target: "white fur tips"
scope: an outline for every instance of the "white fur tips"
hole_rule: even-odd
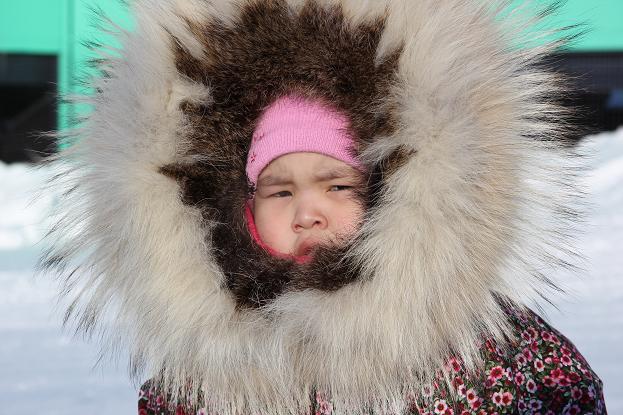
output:
[[[63,216],[51,237],[57,239],[49,264],[63,263],[78,322],[88,331],[103,318],[121,322],[114,338],[129,349],[132,361],[150,376],[159,373],[166,388],[185,391],[189,377],[211,394],[203,403],[219,413],[300,413],[308,409],[311,387],[323,387],[343,413],[356,413],[361,402],[382,410],[405,407],[404,391],[417,390],[454,352],[472,369],[481,364],[477,345],[484,336],[510,336],[503,307],[505,300],[524,304],[541,295],[549,285],[544,271],[554,262],[566,263],[572,255],[572,234],[577,195],[570,170],[578,170],[573,152],[554,141],[564,135],[564,111],[547,97],[564,91],[559,78],[538,68],[546,47],[524,48],[526,20],[518,21],[519,32],[490,4],[477,0],[389,0],[385,1],[293,0],[138,0],[134,6],[139,27],[124,38],[123,58],[110,60],[110,77],[92,80],[99,93],[86,98],[95,110],[77,132],[82,141],[59,157],[68,166],[71,190],[59,206]],[[405,150],[406,158],[384,177],[349,258],[361,266],[362,277],[336,290],[286,288],[266,305],[253,309],[240,307],[219,261],[213,230],[218,221],[184,198],[184,188],[192,178],[163,175],[162,167],[188,160],[230,163],[219,174],[241,164],[213,142],[214,135],[204,134],[205,121],[213,117],[231,140],[245,135],[226,126],[227,120],[247,118],[221,109],[247,107],[222,104],[247,92],[229,85],[219,88],[214,79],[262,79],[254,68],[254,53],[280,54],[287,40],[258,46],[251,41],[264,33],[255,24],[277,10],[281,19],[290,19],[314,1],[324,8],[326,19],[339,12],[339,32],[352,31],[352,38],[378,37],[377,59],[400,50],[383,105],[392,111],[392,132],[370,138],[362,157],[371,165],[384,162],[394,151]],[[278,67],[268,85],[287,85],[311,89],[308,73],[295,79]],[[341,57],[327,54],[326,61],[310,65],[327,69],[321,80],[333,80]],[[219,156],[193,151],[192,139]],[[241,18],[247,10],[264,10],[263,16]],[[194,119],[184,112],[184,106],[194,106]],[[244,31],[235,45],[225,42]],[[187,74],[180,67],[180,55],[184,55]],[[231,151],[231,155],[241,155],[242,144]]]

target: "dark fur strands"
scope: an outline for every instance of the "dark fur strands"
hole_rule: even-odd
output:
[[[323,8],[315,2],[307,2],[297,15],[284,1],[272,0],[251,3],[241,12],[240,23],[233,30],[215,21],[203,28],[189,22],[206,51],[206,60],[198,60],[180,46],[176,52],[176,67],[180,73],[201,84],[210,79],[209,86],[214,98],[211,105],[184,104],[182,108],[191,127],[187,137],[189,158],[198,154],[206,157],[209,162],[163,166],[161,172],[178,180],[181,186],[185,203],[200,207],[207,222],[216,224],[211,233],[214,253],[227,278],[226,285],[233,293],[239,306],[250,307],[262,306],[286,290],[320,289],[334,290],[357,279],[359,271],[343,256],[347,248],[320,248],[310,266],[301,266],[287,260],[272,258],[251,240],[243,215],[248,189],[245,172],[245,162],[255,122],[263,107],[282,94],[293,92],[329,102],[347,113],[350,117],[360,152],[377,136],[392,133],[394,120],[391,110],[380,110],[379,105],[391,86],[400,50],[395,51],[376,65],[376,51],[385,23],[381,18],[371,24],[364,24],[353,30],[345,30],[345,18],[340,7]],[[382,166],[372,166],[364,197],[364,205],[371,206],[382,188]]]
[[[391,401],[403,405],[405,387],[415,391],[456,352],[469,368],[481,365],[476,344],[486,334],[502,341],[513,332],[503,308],[505,304],[525,305],[548,291],[546,276],[568,257],[575,222],[571,213],[575,205],[574,176],[579,159],[556,142],[565,132],[555,97],[565,92],[559,76],[537,66],[553,46],[531,48],[532,20],[517,13],[498,15],[510,3],[473,0],[209,0],[134,0],[135,31],[120,34],[121,54],[108,57],[104,73],[91,81],[96,94],[81,98],[95,109],[74,133],[82,138],[59,158],[67,179],[58,185],[72,190],[61,199],[48,262],[68,279],[62,284],[73,302],[69,312],[78,329],[99,336],[104,351],[128,350],[134,374],[153,376],[163,389],[186,394],[188,378],[216,398],[209,412],[236,415],[252,413],[291,414],[308,410],[310,384],[334,397],[342,414],[361,413],[361,405],[383,412]],[[311,264],[299,265],[272,257],[251,241],[244,214],[249,191],[244,166],[251,136],[261,110],[280,95],[292,92],[322,100],[349,114],[358,140],[358,154],[370,173],[360,195],[367,209],[357,236],[344,247],[319,247]]]

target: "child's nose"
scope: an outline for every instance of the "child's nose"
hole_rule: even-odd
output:
[[[292,226],[294,231],[297,232],[304,230],[315,228],[322,229],[326,229],[328,225],[328,221],[326,216],[318,206],[301,206],[297,211]]]

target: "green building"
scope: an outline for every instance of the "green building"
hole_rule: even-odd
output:
[[[79,85],[76,80],[85,72],[90,50],[82,42],[101,40],[105,41],[97,31],[98,20],[96,10],[100,10],[123,27],[132,28],[126,8],[121,0],[0,0],[0,161],[35,160],[56,146],[51,140],[32,137],[33,131],[49,131],[63,126],[74,109],[57,102],[57,91],[63,94],[78,91]],[[611,129],[623,123],[623,12],[623,0],[567,0],[552,25],[566,25],[584,22],[589,32],[555,62],[563,69],[582,76],[579,87],[588,91],[579,98],[581,104],[592,108],[594,112],[588,113],[586,122],[596,130]]]
[[[42,137],[36,132],[53,130],[63,126],[72,115],[73,108],[58,102],[58,93],[65,94],[79,90],[79,78],[86,72],[88,59],[92,55],[85,43],[92,40],[111,41],[102,37],[97,28],[101,22],[97,16],[100,11],[122,26],[131,27],[126,8],[121,0],[0,0],[0,160],[9,161],[37,160],[57,147],[51,139]]]

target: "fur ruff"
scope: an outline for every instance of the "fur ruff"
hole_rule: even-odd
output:
[[[129,348],[134,373],[158,374],[163,387],[178,392],[206,390],[205,405],[221,413],[299,413],[307,411],[313,386],[329,393],[340,413],[356,412],[363,407],[400,411],[409,392],[415,393],[454,353],[470,368],[479,367],[478,344],[485,335],[501,339],[512,334],[507,327],[504,304],[522,306],[555,288],[544,274],[569,260],[569,235],[575,220],[574,153],[564,145],[566,112],[552,98],[565,92],[559,76],[537,65],[558,44],[529,48],[532,21],[518,10],[507,15],[505,3],[458,0],[264,0],[136,0],[137,31],[119,35],[124,45],[121,58],[109,56],[102,65],[104,75],[92,81],[99,93],[85,98],[95,111],[74,132],[81,140],[58,157],[66,169],[59,182],[67,191],[60,207],[61,217],[49,237],[56,243],[43,262],[64,272],[64,290],[75,299],[67,315],[84,331],[100,330],[106,346]],[[358,235],[345,249],[321,251],[311,265],[299,266],[271,258],[252,245],[242,219],[246,188],[244,164],[254,121],[262,107],[279,94],[291,90],[326,100],[349,112],[360,141],[360,156],[370,167],[366,219]]]

